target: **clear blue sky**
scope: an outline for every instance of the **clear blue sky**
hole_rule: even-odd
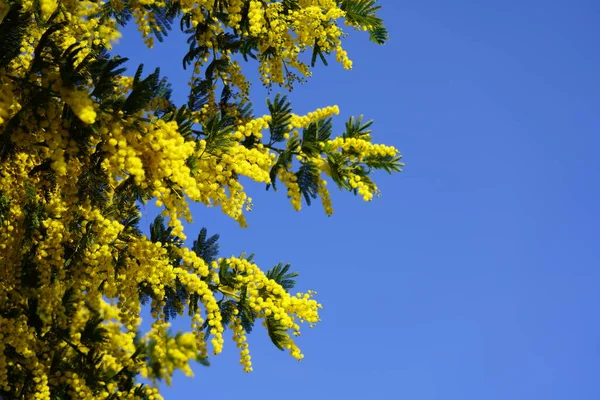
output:
[[[345,192],[333,195],[335,215],[328,219],[318,205],[296,214],[282,193],[265,192],[263,186],[248,187],[256,208],[248,216],[250,227],[244,231],[217,210],[194,207],[196,223],[186,229],[192,239],[203,225],[220,236],[224,255],[254,252],[265,269],[280,261],[290,262],[300,274],[300,289],[316,289],[323,304],[322,323],[299,338],[306,358],[300,363],[271,346],[260,325],[250,339],[255,372],[245,375],[238,364],[237,350],[230,340],[209,368],[197,367],[194,380],[177,375],[173,387],[164,390],[167,399],[220,398],[277,399],[440,399],[463,400],[600,399],[600,290],[600,191],[598,187],[600,167],[600,3],[593,0],[503,1],[385,1],[381,2],[392,41],[382,47],[370,44],[365,37],[353,35],[346,46],[354,62],[354,71],[344,73],[339,67],[317,68],[313,80],[292,95],[297,113],[337,103],[343,112],[337,126],[348,116],[362,114],[375,121],[375,139],[401,149],[407,166],[402,174],[377,176],[383,196],[367,204]],[[116,52],[152,67],[159,65],[174,84],[176,98],[182,99],[187,88],[180,61],[185,48],[176,34],[150,52],[141,48],[139,35],[128,30]],[[263,108],[265,93],[255,84],[256,109]]]

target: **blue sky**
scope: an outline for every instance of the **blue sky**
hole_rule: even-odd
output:
[[[600,57],[598,53],[600,3],[592,0],[411,2],[384,0],[382,14],[389,28],[392,41],[380,48],[361,35],[352,35],[346,46],[355,66],[349,73],[337,66],[317,67],[312,80],[291,95],[297,113],[337,103],[343,114],[336,122],[340,130],[347,116],[363,114],[374,121],[374,139],[401,149],[407,166],[402,174],[376,176],[383,196],[369,204],[347,193],[333,193],[335,216],[326,217],[319,205],[295,213],[282,192],[265,192],[262,184],[248,187],[256,207],[248,216],[250,227],[244,231],[217,210],[194,206],[195,223],[186,230],[192,239],[203,225],[221,236],[222,255],[255,252],[257,262],[267,269],[279,261],[289,262],[301,273],[299,289],[315,289],[324,307],[320,326],[306,330],[298,342],[307,357],[300,363],[273,347],[260,327],[249,337],[255,372],[242,373],[234,344],[228,340],[223,354],[213,358],[211,368],[197,367],[193,380],[179,375],[164,393],[167,400],[219,396],[223,398],[298,399],[487,399],[600,399],[600,321],[598,316],[600,272],[600,190],[598,186],[600,135]],[[185,96],[187,75],[182,73],[180,60],[186,49],[181,37],[173,35],[150,52],[142,48],[138,34],[128,29],[115,52],[131,58],[131,74],[138,62],[161,69],[173,82],[178,100]],[[253,101],[261,111],[266,93],[256,83]]]

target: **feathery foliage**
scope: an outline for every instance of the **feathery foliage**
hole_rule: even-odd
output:
[[[296,211],[319,198],[328,216],[333,210],[326,185],[329,180],[369,201],[379,193],[371,174],[376,170],[401,171],[401,156],[394,147],[372,143],[371,122],[350,118],[342,132],[336,132],[333,116],[339,113],[337,106],[323,107],[304,115],[295,114],[287,96],[279,94],[267,100],[268,115],[254,116],[246,68],[257,65],[262,86],[291,90],[296,82],[307,82],[318,59],[325,65],[333,58],[349,70],[353,64],[343,48],[344,23],[367,33],[379,45],[388,39],[375,0],[263,1],[249,0],[183,1],[0,0],[0,399],[160,399],[158,382],[170,383],[175,370],[191,376],[193,363],[209,365],[209,357],[223,351],[225,330],[232,332],[244,372],[253,371],[246,336],[262,324],[275,347],[300,360],[304,357],[295,340],[303,324],[317,325],[321,306],[314,298],[315,291],[291,295],[298,274],[282,263],[263,273],[251,255],[221,257],[218,234],[209,235],[204,227],[190,246],[182,222],[193,222],[189,202],[216,207],[245,227],[244,214],[253,206],[242,183],[248,180],[285,190]],[[127,59],[110,52],[121,28],[130,22],[138,27],[147,46],[167,39],[168,32],[178,25],[187,38],[188,50],[181,63],[191,74],[186,105],[173,103],[171,85],[158,68],[146,76],[142,64],[129,75]],[[139,225],[150,201],[161,211],[146,230]],[[190,330],[174,331],[170,325],[174,318],[186,318]],[[142,310],[150,310],[150,329],[141,329]]]

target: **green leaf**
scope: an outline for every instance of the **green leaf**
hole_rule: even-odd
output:
[[[180,238],[172,235],[173,228],[167,227],[164,223],[164,217],[160,214],[155,217],[154,222],[151,223],[150,228],[150,237],[151,241],[155,243],[158,242],[164,244],[173,244],[179,247],[183,243]]]
[[[293,272],[288,272],[290,268],[290,264],[285,264],[279,263],[272,268],[266,273],[266,277],[273,280],[283,287],[285,290],[291,289],[295,286],[296,282],[295,278],[300,274]]]
[[[308,206],[312,205],[311,204],[311,199],[316,199],[318,196],[318,187],[320,175],[320,171],[318,167],[312,163],[302,163],[299,169],[296,173],[297,181],[300,191],[304,197]]]
[[[88,347],[93,347],[99,344],[106,342],[108,339],[108,333],[107,329],[102,326],[104,322],[104,318],[97,313],[92,311],[92,315],[88,319],[81,334],[81,343]]]
[[[291,163],[295,151],[291,148],[287,148],[278,156],[275,163],[271,168],[269,175],[270,175],[270,184],[267,184],[266,188],[267,190],[272,186],[274,191],[278,190],[276,188],[277,174],[281,168],[287,169],[287,165]],[[294,141],[297,145],[298,140]]]
[[[318,55],[319,57],[325,66],[329,66],[328,65],[327,61],[322,51],[320,46],[318,44],[316,39],[313,47],[313,51],[311,59],[311,67],[315,67],[316,63],[316,59]]]
[[[38,298],[31,298],[27,300],[28,308],[27,316],[28,318],[28,324],[33,327],[36,331],[39,336],[41,334],[41,330],[43,326],[43,322],[38,314]]]
[[[400,161],[402,157],[401,155],[391,156],[392,155],[383,156],[369,157],[364,159],[362,162],[370,168],[375,169],[381,169],[391,174],[393,172],[401,172],[402,168],[405,164]]]
[[[10,209],[10,200],[0,189],[0,224],[8,217]]]
[[[289,340],[289,336],[287,332],[287,328],[282,325],[280,320],[276,320],[273,316],[268,316],[265,320],[268,334],[273,344],[280,350],[284,350],[283,344]]]
[[[36,193],[35,188],[32,184],[28,183],[25,188],[26,197],[26,201],[23,207],[24,215],[24,223],[25,227],[26,237],[30,238],[33,234],[35,230],[41,226],[42,220],[44,216],[44,205],[37,202],[36,197]]]
[[[20,54],[21,43],[23,37],[26,33],[31,20],[31,14],[22,12],[22,4],[19,2],[12,5],[8,12],[2,20],[0,24],[0,54],[0,69],[7,67],[11,60],[12,60]]]
[[[270,139],[270,144],[280,142],[284,140],[284,135],[289,132],[288,125],[290,124],[292,107],[290,101],[288,101],[287,96],[283,95],[277,94],[272,103],[270,99],[267,99],[267,106],[271,115],[271,121],[269,121]]]
[[[203,357],[200,355],[198,355],[195,359],[198,363],[206,367],[209,367],[210,365],[209,359],[207,357]]]
[[[378,6],[376,0],[342,0],[340,3],[340,7],[346,14],[346,20],[354,25],[359,25],[367,27],[371,40],[378,44],[384,44],[388,39],[388,32],[383,24],[383,20],[375,15],[382,6]]]
[[[200,133],[205,136],[206,146],[205,151],[210,154],[214,153],[216,151],[225,151],[235,143],[235,139],[232,134],[235,127],[230,123],[229,118],[222,118],[216,113],[203,124],[203,131]]]
[[[170,30],[171,30],[174,19],[180,12],[180,6],[178,2],[166,1],[166,6],[158,6],[154,4],[146,7],[146,9],[151,10],[154,18],[147,20],[148,25],[159,42],[162,42]]]
[[[330,175],[335,184],[341,189],[351,190],[352,189],[347,180],[349,173],[349,171],[346,164],[347,162],[346,158],[340,153],[335,152],[327,154],[327,159]]]
[[[225,58],[220,59],[214,59],[207,67],[205,72],[205,76],[207,80],[212,81],[215,79],[215,75],[222,72],[226,72],[230,64],[229,60]]]
[[[160,118],[168,122],[175,121],[178,126],[178,130],[181,135],[187,139],[191,137],[194,133],[193,127],[194,123],[191,119],[191,112],[185,105],[176,110],[171,110],[167,112]]]
[[[219,246],[218,241],[220,236],[217,234],[210,236],[212,237],[207,238],[207,229],[203,227],[200,231],[197,240],[193,241],[192,250],[208,264],[215,260],[218,255],[219,251]]]
[[[89,53],[83,60],[79,62],[79,55],[85,48],[76,42],[68,47],[61,55],[59,62],[61,79],[64,86],[69,87],[79,86],[85,82],[89,75],[88,70],[87,69],[92,62],[95,56],[93,53]]]
[[[240,291],[240,298],[237,305],[241,324],[245,331],[245,332],[250,333],[252,330],[256,319],[256,315],[254,311],[250,307],[247,301],[247,286],[243,286]]]
[[[200,111],[204,105],[208,103],[209,98],[212,91],[213,81],[206,79],[194,78],[190,92],[188,96],[188,100],[187,107],[192,111]]]
[[[154,72],[144,79],[140,80],[143,69],[143,63],[138,68],[135,75],[132,90],[122,106],[122,110],[126,113],[131,114],[147,108],[152,100],[156,98],[162,98],[169,100],[171,93],[171,89],[166,79],[159,79],[160,69],[156,68]]]
[[[349,118],[345,125],[345,131],[343,134],[343,138],[358,138],[366,140],[372,140],[370,135],[372,131],[369,129],[373,123],[372,120],[362,124],[363,116],[364,115],[360,115],[356,120],[353,116]]]
[[[386,28],[382,26],[377,26],[368,30],[370,35],[370,40],[378,44],[382,44],[388,41],[389,39],[389,34]]]

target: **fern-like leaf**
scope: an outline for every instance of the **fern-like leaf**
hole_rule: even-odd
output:
[[[271,120],[269,121],[270,137],[270,144],[283,141],[284,139],[284,135],[289,132],[288,126],[291,119],[291,104],[286,97],[288,96],[277,94],[273,101],[267,98],[267,106],[271,115]]]
[[[359,138],[367,140],[371,140],[370,133],[373,132],[369,129],[373,122],[372,120],[367,122],[363,124],[363,117],[361,114],[358,118],[350,117],[345,126],[345,131],[343,134],[343,138]]]
[[[208,264],[209,264],[217,258],[219,251],[219,246],[218,241],[220,236],[217,234],[212,235],[211,237],[207,237],[207,229],[203,227],[200,231],[197,240],[193,241],[192,250],[201,258]]]
[[[304,197],[306,201],[307,205],[311,206],[311,199],[316,199],[318,196],[318,188],[320,173],[320,171],[318,167],[312,163],[302,163],[299,169],[296,173],[297,181],[300,191]]]
[[[269,270],[266,274],[267,278],[272,279],[286,290],[291,289],[295,286],[296,282],[294,278],[298,277],[298,273],[294,272],[289,272],[290,264],[285,264],[279,263]]]
[[[23,37],[27,31],[31,18],[31,14],[22,12],[22,6],[20,2],[16,2],[9,10],[0,24],[0,54],[0,70],[10,64],[8,63],[20,54],[21,42]]]
[[[272,316],[268,316],[265,320],[268,334],[272,342],[278,349],[283,351],[285,342],[289,340],[289,336],[286,328],[282,325],[281,320],[277,320]]]
[[[352,24],[366,27],[370,35],[370,39],[377,44],[384,44],[388,39],[388,32],[383,24],[383,20],[376,15],[377,11],[382,7],[377,5],[377,0],[342,0],[340,3],[340,7],[346,14],[346,20]]]

